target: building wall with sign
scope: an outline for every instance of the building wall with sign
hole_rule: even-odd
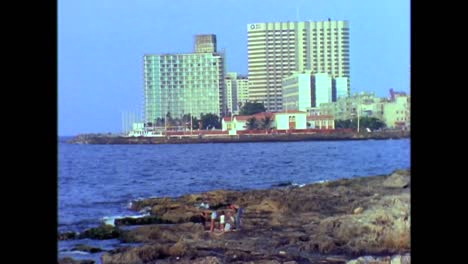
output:
[[[295,71],[311,70],[316,73],[320,72],[327,73],[333,77],[344,77],[348,78],[347,94],[350,87],[349,54],[349,26],[347,21],[323,21],[309,22],[287,22],[253,23],[247,25],[248,45],[248,67],[250,84],[249,89],[249,98],[253,101],[263,102],[268,111],[282,111],[282,79]]]

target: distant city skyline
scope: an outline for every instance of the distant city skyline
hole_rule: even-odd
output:
[[[410,1],[332,0],[328,1],[294,0],[288,1],[244,0],[228,1],[201,0],[197,1],[181,0],[176,4],[164,0],[156,1],[140,0],[134,1],[100,0],[58,1],[58,117],[59,135],[75,135],[79,133],[120,132],[122,127],[121,113],[136,109],[143,110],[143,55],[148,54],[179,53],[192,52],[194,36],[201,34],[216,34],[218,50],[226,50],[227,71],[247,75],[247,24],[264,22],[291,21],[347,20],[350,24],[350,58],[351,94],[364,91],[375,92],[377,96],[387,97],[389,89],[410,92]]]

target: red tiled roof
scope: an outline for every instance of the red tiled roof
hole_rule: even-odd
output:
[[[238,121],[245,121],[251,118],[253,116],[235,116],[234,118]]]

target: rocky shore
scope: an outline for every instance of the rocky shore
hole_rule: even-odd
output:
[[[410,138],[410,131],[388,131],[367,133],[369,132],[353,133],[336,131],[329,133],[316,133],[310,134],[300,133],[278,134],[250,134],[230,136],[226,134],[212,135],[198,135],[195,133],[192,135],[177,135],[158,137],[131,137],[115,136],[103,134],[83,134],[75,137],[68,141],[68,143],[77,144],[179,144],[202,143],[231,143],[254,142],[281,142],[304,141],[346,140],[365,140],[376,139],[374,140]]]
[[[139,211],[148,211],[151,215],[137,219],[131,218],[115,220],[115,226],[104,226],[86,231],[82,234],[60,234],[59,239],[67,239],[79,237],[91,237],[95,239],[117,238],[124,243],[142,243],[138,246],[120,248],[103,253],[101,259],[104,264],[194,263],[283,263],[287,264],[300,263],[389,263],[410,263],[410,170],[398,170],[388,175],[371,176],[298,186],[289,185],[263,190],[237,191],[221,190],[197,194],[191,194],[176,198],[155,198],[136,201],[132,204],[132,209]],[[225,232],[218,231],[209,232],[209,223],[203,224],[201,203],[209,203],[210,209],[218,211],[229,211],[228,204],[236,204],[244,208],[241,230]],[[61,259],[58,263],[86,263],[67,259]],[[96,252],[100,249],[87,247]]]

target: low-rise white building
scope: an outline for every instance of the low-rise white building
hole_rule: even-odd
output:
[[[333,116],[329,115],[322,115],[318,114],[310,115],[308,112],[292,110],[291,111],[275,112],[277,113],[265,112],[247,116],[242,116],[224,117],[222,120],[222,131],[231,131],[233,135],[238,131],[248,130],[248,120],[254,117],[260,125],[267,117],[271,120],[271,124],[269,127],[276,130],[294,130],[317,129],[335,129],[335,121]]]
[[[314,129],[335,129],[335,121],[333,116],[329,115],[311,115],[307,116],[307,128]]]
[[[274,118],[275,126],[277,130],[299,129],[307,129],[307,112],[301,111],[295,111],[294,110],[290,111],[278,112],[274,114]]]

